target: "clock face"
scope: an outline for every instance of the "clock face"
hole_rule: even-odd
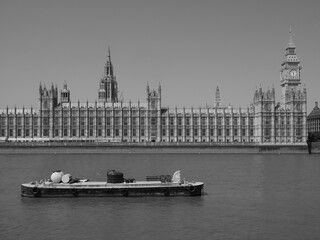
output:
[[[297,74],[296,70],[292,70],[291,72],[290,70],[290,76],[295,77]]]

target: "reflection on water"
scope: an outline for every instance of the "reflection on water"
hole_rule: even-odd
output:
[[[227,154],[149,154],[57,155],[0,155],[0,213],[0,239],[65,239],[71,237],[75,239],[102,239],[100,238],[129,239],[320,239],[320,234],[317,224],[320,220],[320,208],[318,202],[320,198],[320,163],[317,155],[281,155]],[[126,178],[145,179],[145,175],[170,174],[179,169],[187,180],[205,181],[205,195],[201,197],[150,197],[128,198],[71,198],[33,199],[20,197],[20,183],[49,178],[53,170],[58,169],[77,177],[105,181],[107,169],[115,169],[123,172]]]

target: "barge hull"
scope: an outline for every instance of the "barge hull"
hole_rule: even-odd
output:
[[[81,187],[77,186],[59,187],[33,186],[29,186],[26,184],[21,184],[21,196],[26,197],[132,197],[155,196],[201,196],[203,193],[203,184],[189,185],[168,186],[148,187],[132,187],[128,186],[114,187]]]

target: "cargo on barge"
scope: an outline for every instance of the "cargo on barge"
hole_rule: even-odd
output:
[[[131,197],[154,196],[200,196],[203,194],[204,184],[203,182],[189,182],[181,179],[181,174],[179,170],[175,172],[172,177],[169,175],[151,176],[147,176],[145,181],[137,181],[134,179],[123,179],[123,173],[112,170],[107,172],[107,181],[103,182],[98,182],[90,181],[87,179],[80,179],[72,178],[72,174],[64,174],[60,170],[52,173],[50,180],[40,181],[35,181],[28,183],[21,184],[21,196],[26,197],[113,197]]]

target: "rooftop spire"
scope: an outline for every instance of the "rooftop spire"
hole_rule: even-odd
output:
[[[288,43],[287,48],[296,48],[295,43],[294,45],[292,34],[292,29],[290,25],[289,32],[289,39]]]
[[[111,57],[110,50],[110,46],[108,46],[108,61],[111,62]]]
[[[110,46],[108,46],[108,54],[107,61],[105,65],[105,76],[110,77],[114,76],[113,75],[113,68],[111,60]]]

